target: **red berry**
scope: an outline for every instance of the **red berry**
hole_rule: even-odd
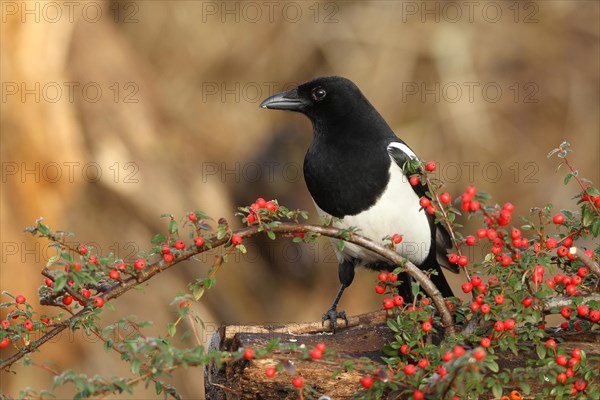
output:
[[[557,254],[558,256],[563,257],[567,256],[569,253],[568,248],[564,246],[560,246],[557,250]]]
[[[416,366],[413,364],[407,364],[404,369],[404,373],[408,375],[413,375],[416,371]]]
[[[395,306],[400,307],[404,304],[404,298],[400,295],[396,295],[395,297],[394,295],[393,301]]]
[[[433,161],[429,161],[431,162],[427,162],[425,166],[425,169],[430,172],[435,171],[436,167],[436,163]]]
[[[256,223],[256,218],[253,214],[249,214],[247,217],[247,223],[248,225],[252,225],[255,221]]]
[[[292,380],[293,387],[294,386],[297,388],[302,388],[304,383],[304,381],[302,377],[298,376]]]
[[[577,275],[582,278],[585,278],[589,273],[589,269],[585,267],[579,267],[577,271]]]
[[[258,208],[265,208],[266,206],[266,202],[264,198],[258,198],[255,203]]]
[[[374,287],[376,288],[375,289],[376,293],[381,294],[383,294],[385,291],[385,287],[383,286],[378,285]]]
[[[195,212],[189,212],[187,216],[190,221],[195,221],[197,220],[197,216]]]
[[[402,242],[403,238],[403,236],[399,234],[394,234],[391,238],[391,239],[394,244],[400,244]]]
[[[174,259],[174,255],[172,254],[164,254],[163,256],[163,260],[167,263],[169,263],[173,261]]]
[[[185,308],[183,307],[189,308],[189,305],[185,299],[183,300],[181,300],[179,304],[179,308]]]
[[[365,377],[361,379],[360,380],[360,384],[361,384],[363,388],[368,389],[373,385],[373,381],[371,377]]]
[[[505,326],[504,322],[500,321],[496,321],[494,324],[494,330],[498,332],[504,331],[505,330]]]
[[[394,307],[394,303],[393,299],[389,298],[385,298],[383,301],[383,307],[386,309],[390,309]]]
[[[388,280],[388,276],[387,274],[382,272],[378,276],[378,280],[384,282]]]
[[[82,289],[81,292],[82,296],[86,298],[90,298],[91,294],[91,291],[87,289]]]
[[[556,357],[555,360],[557,364],[563,366],[567,365],[568,360],[566,356],[562,355],[560,355]]]
[[[495,303],[499,305],[503,304],[504,300],[504,296],[502,294],[498,294],[500,295],[495,296]]]
[[[452,253],[447,256],[448,260],[451,264],[453,264],[457,263],[458,259],[458,255]]]
[[[266,376],[270,378],[273,378],[276,374],[277,373],[276,368],[270,367],[271,368],[267,368],[265,371]]]
[[[504,320],[505,330],[512,330],[515,328],[516,324],[515,320],[513,319],[507,319],[505,322]]]
[[[558,213],[553,217],[553,223],[558,225],[562,224],[565,220],[564,214]]]
[[[548,339],[545,344],[546,347],[548,348],[555,349],[557,346],[557,344],[555,340],[553,339]]]
[[[3,329],[6,330],[10,327],[10,322],[7,320],[2,320],[1,323],[0,323]]]
[[[177,240],[174,245],[175,249],[179,250],[183,250],[185,248],[185,244],[183,240]]]
[[[199,236],[197,238],[196,236],[194,240],[195,246],[200,247],[204,245],[205,241],[203,237]]]
[[[424,332],[428,332],[431,331],[432,327],[432,324],[430,322],[426,321],[422,323],[422,328]]]
[[[533,297],[529,296],[525,296],[527,297],[523,298],[522,303],[525,307],[530,307],[533,302]]]
[[[440,195],[440,201],[445,204],[449,204],[451,201],[451,197],[449,193],[445,192]]]
[[[453,358],[453,353],[451,352],[447,352],[442,356],[442,360],[445,362],[448,362],[452,360]]]
[[[422,197],[419,202],[420,206],[424,208],[428,207],[430,204],[430,200],[426,197]]]
[[[134,268],[138,270],[140,270],[144,269],[146,265],[146,261],[143,259],[137,259],[134,263]]]
[[[579,305],[577,308],[577,312],[579,316],[584,317],[588,315],[590,310],[589,311],[589,307],[585,305]]]
[[[577,289],[576,286],[571,284],[572,285],[567,285],[565,291],[567,295],[572,296],[576,294],[577,293]]]
[[[398,278],[399,277],[395,274],[391,273],[388,276],[388,280],[391,282],[395,282]]]
[[[473,356],[477,361],[481,361],[484,360],[486,355],[484,350],[480,349],[478,349],[474,351]]]
[[[414,175],[409,178],[410,185],[415,186],[419,184],[420,183],[420,179],[418,175]]]
[[[491,239],[492,241],[496,239],[498,234],[496,230],[492,229],[488,229],[486,233],[486,235],[490,241]]]
[[[469,211],[474,212],[480,210],[481,206],[479,202],[480,201],[474,200],[470,202],[469,207]]]
[[[310,351],[310,354],[311,358],[317,360],[322,358],[322,352],[318,349],[315,348]]]
[[[485,348],[489,348],[491,345],[491,340],[489,338],[485,337],[486,338],[482,338],[480,342],[480,345]]]
[[[459,357],[461,357],[465,352],[465,351],[464,347],[458,345],[454,347],[452,353],[453,351],[453,355],[458,358]]]
[[[45,281],[45,283],[47,287],[51,287],[53,286],[53,282],[52,279],[48,278],[46,278]]]
[[[564,373],[559,373],[557,376],[556,381],[557,379],[557,383],[563,384],[565,383],[567,379],[567,375]]]
[[[503,255],[500,260],[500,265],[503,266],[507,266],[511,264],[512,262],[512,258],[507,255]]]
[[[578,379],[574,384],[575,389],[578,391],[584,391],[587,385],[585,380],[581,379]]]
[[[581,350],[578,346],[577,348],[573,349],[571,355],[572,353],[572,357],[579,360],[581,357]]]
[[[249,348],[248,348],[243,351],[243,356],[246,360],[250,360],[254,358],[254,353],[253,349]]]
[[[243,239],[240,235],[236,234],[234,234],[233,236],[232,234],[231,240],[232,244],[236,246],[242,244],[243,240]]]
[[[326,350],[326,345],[323,343],[318,343],[315,347],[322,352],[325,352]]]
[[[15,302],[18,304],[22,304],[26,302],[26,298],[22,295],[17,295],[15,298]]]
[[[120,270],[124,270],[128,267],[127,266],[126,264],[121,262],[117,264],[117,268]]]
[[[463,292],[466,293],[470,293],[472,291],[473,287],[472,283],[468,282],[466,282],[461,285],[461,287]]]
[[[474,236],[470,235],[465,238],[465,243],[469,246],[474,246],[476,242],[476,238]]]
[[[563,245],[568,248],[572,246],[573,242],[573,239],[570,237],[565,237],[563,240]]]
[[[554,249],[557,247],[558,243],[557,239],[553,238],[548,238],[546,242],[546,248],[550,250]]]
[[[0,342],[0,349],[2,349],[8,347],[10,345],[10,341],[8,337],[4,337]]]
[[[413,393],[413,399],[416,400],[421,400],[425,399],[425,395],[424,394],[421,390],[415,390]]]
[[[563,307],[560,312],[563,317],[567,319],[569,319],[572,314],[572,312],[571,308],[567,307]]]
[[[97,262],[97,257],[95,255],[91,255],[88,261],[93,264],[96,264]],[[78,266],[77,262],[76,265],[76,271],[80,270],[81,267],[77,268]]]
[[[482,282],[482,280],[480,276],[479,275],[475,275],[471,277],[471,282],[474,287],[479,286]]]
[[[463,255],[458,258],[457,264],[461,266],[466,266],[468,263],[468,259],[467,257]]]
[[[421,368],[423,369],[428,367],[429,366],[429,362],[427,358],[423,358],[419,360],[418,363],[419,368]]]
[[[29,331],[33,330],[33,324],[31,320],[27,320],[22,324],[25,329]]]
[[[596,310],[591,310],[589,316],[590,321],[594,322],[598,322],[600,319],[600,311]]]
[[[163,244],[161,247],[161,252],[164,254],[169,254],[171,252],[170,247],[168,244]]]
[[[95,297],[93,301],[95,307],[99,308],[103,307],[104,303],[105,303],[104,299],[100,297]]]
[[[109,273],[109,277],[114,280],[118,280],[120,276],[119,271],[116,269],[112,269]]]
[[[62,301],[64,305],[68,305],[72,304],[73,300],[73,297],[69,295],[64,295]]]
[[[271,212],[275,212],[277,209],[277,205],[272,201],[268,201],[266,204],[265,208],[269,211]]]

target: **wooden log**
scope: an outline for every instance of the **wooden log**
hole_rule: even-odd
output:
[[[385,344],[393,340],[393,335],[386,325],[386,312],[382,311],[349,317],[347,327],[341,321],[335,334],[331,333],[328,320],[324,325],[319,322],[273,326],[223,326],[211,338],[210,348],[225,351],[235,351],[242,347],[261,348],[275,338],[279,338],[282,343],[292,343],[313,347],[318,343],[323,343],[329,348],[334,350],[342,358],[357,360],[362,357],[377,359],[383,355],[381,350]],[[292,377],[286,374],[279,374],[273,378],[266,378],[265,369],[278,363],[272,357],[249,361],[241,360],[218,368],[214,366],[207,367],[205,371],[205,391],[207,399],[223,400],[236,399],[298,399],[298,393],[291,384]],[[336,367],[322,363],[315,369],[315,363],[308,361],[294,360],[294,365],[298,375],[302,376],[320,395],[327,395],[336,399],[349,399],[357,390],[360,377],[357,372],[344,372],[332,379]]]
[[[340,323],[336,333],[332,335],[328,321],[324,326],[319,322],[269,326],[223,326],[213,336],[210,343],[210,348],[222,351],[236,351],[241,348],[260,348],[266,346],[271,340],[278,338],[281,343],[294,343],[299,346],[303,344],[310,348],[314,347],[317,343],[323,343],[338,354],[341,359],[357,361],[363,356],[377,361],[383,356],[382,347],[393,340],[394,335],[386,324],[387,314],[384,310],[350,317],[347,325]],[[224,364],[220,369],[214,365],[205,367],[205,390],[206,398],[212,400],[255,399],[299,399],[298,392],[291,384],[292,376],[288,374],[279,374],[273,378],[266,377],[265,372],[266,368],[277,365],[281,360],[282,352],[275,351],[272,357],[256,359],[249,361],[244,359]],[[295,373],[303,377],[306,383],[315,389],[317,398],[324,395],[334,399],[351,399],[359,387],[360,373],[344,371],[332,379],[337,366],[326,363],[298,360],[292,357],[294,363]],[[589,357],[600,357],[600,331],[573,333],[554,332],[550,329],[546,332],[564,342],[559,345],[569,351],[579,346]],[[501,354],[498,361],[501,368],[511,369],[526,366],[525,361],[529,358],[538,358],[533,345],[530,351],[516,356],[510,351]],[[536,381],[528,381],[532,388],[532,393],[540,393],[543,383]],[[482,399],[494,397],[490,393]]]

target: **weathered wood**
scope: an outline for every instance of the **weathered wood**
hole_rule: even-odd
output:
[[[384,310],[348,318],[348,326],[342,323],[335,335],[330,332],[329,321],[324,326],[319,322],[270,326],[223,326],[212,336],[210,348],[222,351],[236,351],[241,348],[260,348],[266,346],[271,340],[278,338],[283,343],[294,343],[312,348],[318,343],[325,343],[328,348],[335,350],[341,359],[348,359],[357,361],[361,356],[376,360],[383,356],[382,350],[383,346],[393,340],[393,334],[386,324],[387,314]],[[265,372],[266,368],[277,365],[284,355],[277,350],[272,357],[256,359],[251,361],[243,360],[227,363],[220,368],[209,366],[205,368],[205,391],[207,399],[216,400],[251,399],[298,399],[298,391],[290,384],[292,377],[287,374],[279,374],[273,378],[266,377]],[[294,361],[296,373],[315,389],[318,395],[326,395],[334,399],[351,399],[359,387],[358,382],[361,376],[355,372],[342,372],[336,378],[332,379],[336,366],[327,363],[298,360],[290,356]],[[546,331],[553,337],[564,341],[559,345],[569,351],[579,346],[589,357],[600,357],[600,331],[570,333]],[[502,353],[498,361],[501,368],[510,368],[525,367],[527,358],[538,358],[533,345],[530,351],[515,356],[512,352]],[[528,381],[532,388],[532,393],[540,392],[542,383],[537,381]],[[490,395],[482,398],[494,398]]]
[[[319,322],[273,326],[223,326],[212,337],[210,348],[233,352],[241,347],[257,348],[265,345],[274,338],[279,338],[282,343],[294,343],[311,347],[319,343],[324,343],[329,348],[333,349],[341,358],[358,359],[364,356],[375,360],[383,355],[381,351],[384,345],[393,339],[393,335],[386,325],[386,313],[382,311],[350,317],[347,328],[342,321],[335,335],[330,332],[329,321],[324,326]],[[298,399],[298,393],[290,384],[291,379],[289,375],[278,375],[274,378],[266,378],[265,369],[278,363],[272,357],[249,361],[242,360],[226,365],[219,369],[214,366],[206,368],[205,385],[206,397],[212,400],[239,399]],[[343,372],[334,380],[332,376],[336,367],[322,362],[315,369],[315,363],[308,361],[294,361],[296,370],[320,395],[328,395],[336,399],[349,399],[358,387],[359,374],[354,372]]]

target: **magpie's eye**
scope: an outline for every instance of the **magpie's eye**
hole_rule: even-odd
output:
[[[326,96],[326,91],[321,87],[317,87],[312,90],[312,96],[315,101],[319,101],[323,100]]]

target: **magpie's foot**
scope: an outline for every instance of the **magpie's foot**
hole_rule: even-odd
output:
[[[345,321],[346,325],[348,324],[348,320],[345,311],[340,311],[338,312],[336,308],[331,308],[324,314],[323,315],[322,320],[323,324],[328,320],[330,321],[331,327],[334,334],[337,328],[337,319],[342,319]]]

